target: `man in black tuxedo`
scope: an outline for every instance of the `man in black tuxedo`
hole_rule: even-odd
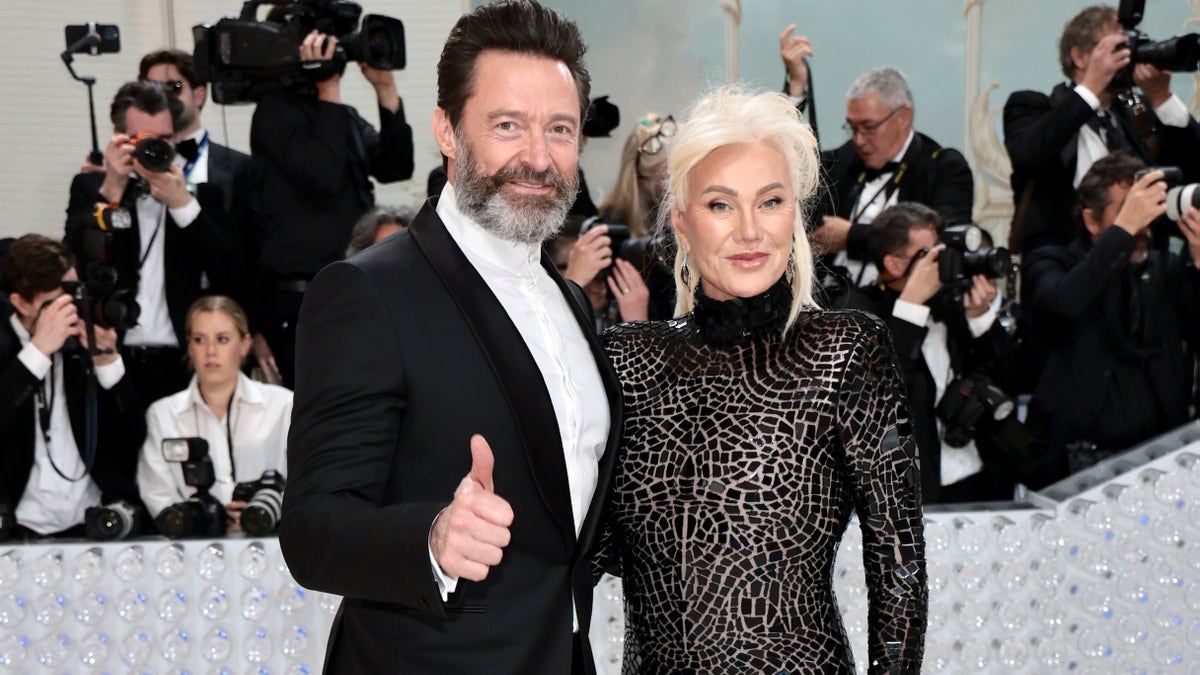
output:
[[[175,123],[183,105],[158,82],[136,81],[124,84],[114,97],[110,113],[115,131],[105,150],[105,171],[78,174],[72,182],[65,229],[65,241],[80,262],[81,278],[91,280],[107,271],[116,271],[116,287],[134,292],[141,311],[137,326],[121,335],[122,353],[135,389],[145,405],[185,388],[189,379],[182,348],[187,310],[198,297],[209,292],[236,295],[240,256],[224,192],[216,183],[189,184],[182,167],[168,159],[163,171],[151,171],[135,156],[133,139],[140,134],[173,143]]]
[[[958,384],[985,380],[1001,386],[1012,359],[1011,339],[997,319],[997,288],[994,280],[978,274],[957,289],[944,285],[939,276],[939,257],[945,254],[945,245],[939,242],[940,218],[935,210],[917,203],[903,202],[883,210],[870,226],[868,243],[872,260],[880,271],[880,279],[870,286],[851,289],[845,306],[874,313],[888,324],[906,384],[920,455],[923,502],[942,503],[1011,499],[1014,481],[1012,464],[1000,450],[997,435],[1002,426],[986,414],[968,428],[964,416],[938,414],[939,404],[964,389]]]
[[[232,296],[253,316],[254,288],[254,265],[257,257],[254,226],[249,198],[255,188],[255,176],[250,155],[218,143],[202,124],[201,113],[208,99],[208,86],[195,78],[193,55],[178,49],[162,49],[145,54],[139,65],[138,79],[159,82],[170,94],[174,94],[182,104],[175,126],[176,163],[180,166],[187,182],[194,185],[207,184],[218,190],[222,198],[228,227],[240,249],[238,283]],[[269,347],[261,332],[254,328],[254,354],[267,380],[278,385],[282,380]]]
[[[619,386],[592,329],[590,310],[580,288],[563,280],[540,245],[560,227],[577,193],[578,144],[590,83],[581,59],[586,48],[572,20],[531,0],[500,0],[464,14],[449,34],[438,67],[438,103],[431,126],[452,179],[403,232],[319,273],[308,289],[300,316],[295,403],[280,542],[291,572],[304,586],[346,596],[331,635],[326,667],[328,673],[593,673],[588,636],[593,582],[588,558],[612,474],[621,422]]]
[[[850,133],[850,140],[833,150],[821,150],[822,170],[829,189],[818,206],[822,222],[811,234],[818,247],[829,255],[824,262],[853,287],[870,284],[878,274],[870,259],[867,242],[870,222],[885,208],[901,201],[921,203],[937,211],[944,224],[960,224],[972,221],[973,173],[962,154],[913,129],[914,103],[910,87],[900,70],[883,66],[862,74],[848,90],[844,129]],[[794,23],[780,35],[780,52],[787,74],[785,91],[801,111],[809,103],[804,95],[810,73],[804,59],[813,55],[812,43],[805,36],[793,35]]]
[[[61,243],[39,235],[25,235],[11,244],[3,259],[3,285],[8,301],[0,304],[0,502],[15,511],[19,536],[30,538],[46,536],[82,536],[85,510],[106,500],[123,499],[139,505],[134,479],[138,449],[145,432],[144,418],[116,347],[116,331],[98,326],[95,330],[97,353],[89,356],[84,350],[89,340],[71,295],[63,293],[64,282],[78,281],[71,252]],[[96,396],[96,444],[90,456],[85,421],[85,398],[90,394]],[[80,346],[64,350],[69,339]]]
[[[1042,245],[1068,245],[1073,238],[1072,215],[1076,200],[1076,187],[1093,163],[1113,150],[1123,150],[1150,164],[1179,166],[1190,183],[1200,179],[1200,125],[1192,118],[1183,102],[1170,91],[1170,74],[1144,62],[1131,67],[1131,53],[1113,7],[1095,5],[1084,10],[1067,22],[1059,42],[1060,65],[1069,82],[1057,85],[1049,96],[1035,91],[1015,91],[1004,105],[1004,141],[1013,164],[1012,190],[1020,215],[1019,249],[1023,255]],[[1133,84],[1143,93],[1134,95]]]
[[[1178,229],[1188,244],[1186,257],[1150,246],[1149,224],[1165,212],[1163,174],[1157,170],[1135,181],[1133,176],[1145,164],[1124,153],[1113,153],[1095,162],[1079,186],[1080,221],[1077,239],[1066,246],[1037,247],[1024,262],[1029,304],[1049,354],[1029,405],[1027,420],[1031,429],[1046,439],[1060,461],[1059,472],[1080,470],[1110,455],[1185,423],[1189,418],[1190,364],[1185,358],[1184,342],[1200,345],[1200,275],[1195,262],[1200,259],[1200,212],[1190,206],[1179,218]]]

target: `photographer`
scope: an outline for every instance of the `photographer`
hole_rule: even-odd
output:
[[[844,279],[825,279],[826,286],[840,292],[841,281],[855,287],[871,283],[879,272],[871,266],[867,242],[870,222],[884,209],[900,201],[918,202],[934,209],[945,223],[970,222],[974,187],[972,171],[960,151],[942,146],[930,137],[914,130],[915,104],[910,87],[900,70],[881,66],[859,76],[847,91],[844,128],[851,138],[839,147],[821,151],[822,172],[828,177],[829,189],[819,205],[820,226],[810,233],[816,247],[827,255],[824,263]],[[780,55],[786,70],[785,91],[801,111],[808,103],[805,94],[810,75],[804,59],[814,54],[810,39],[794,34],[794,23],[780,35]]]
[[[346,61],[334,59],[337,39],[312,30],[299,47],[301,61],[313,67],[315,83],[310,90],[291,91],[280,86],[260,99],[253,116],[251,131],[252,158],[261,183],[254,206],[259,227],[259,260],[254,325],[266,338],[286,386],[293,385],[295,327],[302,299],[309,281],[323,267],[343,258],[355,221],[375,203],[371,176],[384,183],[411,178],[413,170],[413,142],[392,72],[359,63],[362,74],[374,88],[379,108],[380,128],[379,133],[351,107],[341,103],[340,79]],[[268,20],[285,21],[289,5],[275,8]]]
[[[1184,343],[1200,344],[1200,313],[1196,312],[1200,277],[1194,261],[1200,260],[1200,212],[1190,206],[1179,218],[1178,229],[1187,242],[1188,259],[1149,246],[1149,224],[1164,213],[1165,184],[1158,170],[1134,180],[1143,162],[1123,153],[1114,153],[1095,162],[1079,184],[1078,215],[1079,237],[1068,245],[1040,247],[1026,259],[1025,281],[1040,334],[1050,351],[1028,409],[1030,429],[1047,439],[1060,460],[1059,471],[1077,471],[1122,450],[1188,421],[1190,362],[1185,358]]]
[[[3,257],[3,286],[9,303],[0,303],[0,502],[14,507],[20,537],[82,537],[85,510],[106,500],[123,499],[138,503],[134,481],[135,453],[145,431],[140,405],[127,377],[121,356],[116,351],[116,331],[95,326],[96,353],[87,356],[88,334],[71,295],[64,292],[64,284],[78,281],[72,254],[62,243],[31,233],[12,243]],[[89,460],[85,416],[89,388],[94,392],[96,409],[94,454]],[[92,377],[98,386],[87,384]]]
[[[609,225],[599,224],[589,228],[582,236],[578,236],[578,225],[573,225],[569,217],[568,223],[555,239],[546,246],[565,278],[571,280],[583,288],[591,304],[598,333],[619,322],[647,321],[650,298],[649,289],[636,267],[630,262],[613,256],[612,238],[608,236]]]
[[[180,340],[188,307],[201,295],[211,292],[231,292],[238,284],[239,250],[221,190],[211,183],[192,185],[174,160],[173,133],[183,104],[155,81],[135,81],[124,84],[115,94],[110,112],[115,131],[105,150],[105,172],[78,174],[72,182],[65,229],[65,242],[80,262],[80,273],[85,283],[110,283],[115,273],[115,288],[134,292],[140,312],[137,324],[121,335],[121,348],[128,374],[140,399],[147,404],[183,387],[187,380]]]
[[[187,354],[194,374],[187,388],[152,404],[147,413],[147,431],[137,467],[137,482],[149,513],[156,518],[164,508],[188,499],[196,490],[186,484],[180,463],[165,461],[162,447],[164,438],[200,438],[207,441],[216,481],[210,492],[225,507],[234,528],[244,503],[232,501],[235,484],[258,480],[267,469],[286,473],[286,444],[292,408],[292,392],[282,387],[253,381],[239,370],[253,343],[246,314],[236,302],[226,296],[207,296],[195,302],[187,314]]]
[[[1013,468],[994,437],[1000,432],[1001,422],[984,413],[975,429],[963,429],[939,415],[938,408],[966,380],[1004,386],[1003,376],[1011,356],[1010,336],[996,320],[998,305],[995,280],[979,274],[960,281],[961,299],[939,277],[939,257],[947,255],[946,244],[939,243],[940,218],[933,208],[905,201],[883,210],[871,223],[868,239],[869,254],[880,273],[879,281],[870,286],[851,289],[845,305],[875,314],[888,324],[907,387],[920,457],[923,503],[939,503],[1011,499],[1014,485]],[[963,442],[950,440],[968,433]]]
[[[1035,91],[1014,91],[1004,106],[1004,141],[1013,164],[1012,187],[1018,215],[1014,222],[1014,237],[1023,255],[1043,245],[1068,245],[1072,238],[1071,218],[1076,199],[1076,188],[1094,162],[1117,149],[1131,154],[1148,163],[1180,166],[1188,182],[1200,179],[1200,125],[1191,117],[1182,101],[1170,91],[1170,73],[1147,63],[1133,63],[1128,37],[1123,34],[1116,10],[1108,6],[1093,6],[1082,11],[1066,24],[1059,42],[1060,65],[1069,82],[1057,85],[1049,96]],[[1134,96],[1131,90],[1134,84],[1142,91]]]

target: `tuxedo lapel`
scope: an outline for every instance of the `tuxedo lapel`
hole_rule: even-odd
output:
[[[486,283],[449,234],[435,211],[436,200],[430,199],[408,229],[413,239],[454,299],[500,384],[513,419],[522,440],[523,449],[539,493],[551,515],[573,542],[575,536],[569,486],[560,435],[551,399],[536,363],[518,330]]]

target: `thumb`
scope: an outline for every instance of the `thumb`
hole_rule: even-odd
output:
[[[489,445],[482,435],[476,434],[471,437],[472,467],[468,477],[481,485],[487,492],[494,492],[493,474],[494,458]]]

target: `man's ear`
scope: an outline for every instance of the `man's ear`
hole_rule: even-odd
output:
[[[883,258],[882,262],[885,270],[891,279],[897,279],[902,277],[906,271],[907,261],[893,254],[886,254]]]
[[[1082,71],[1086,69],[1087,62],[1090,57],[1090,52],[1086,52],[1076,45],[1070,49],[1070,55],[1071,59],[1074,64],[1076,71]]]
[[[1103,232],[1105,225],[1102,221],[1102,217],[1098,216],[1094,209],[1084,208],[1082,211],[1082,218],[1084,226],[1088,233],[1094,238]]]
[[[442,154],[452,161],[457,157],[457,139],[453,125],[446,110],[440,106],[435,108],[431,123],[431,129],[434,139]]]
[[[202,109],[207,100],[207,85],[201,84],[193,86],[193,93],[197,109]]]
[[[19,315],[23,317],[29,317],[34,314],[31,302],[27,301],[16,292],[12,292],[8,297],[10,304]]]

